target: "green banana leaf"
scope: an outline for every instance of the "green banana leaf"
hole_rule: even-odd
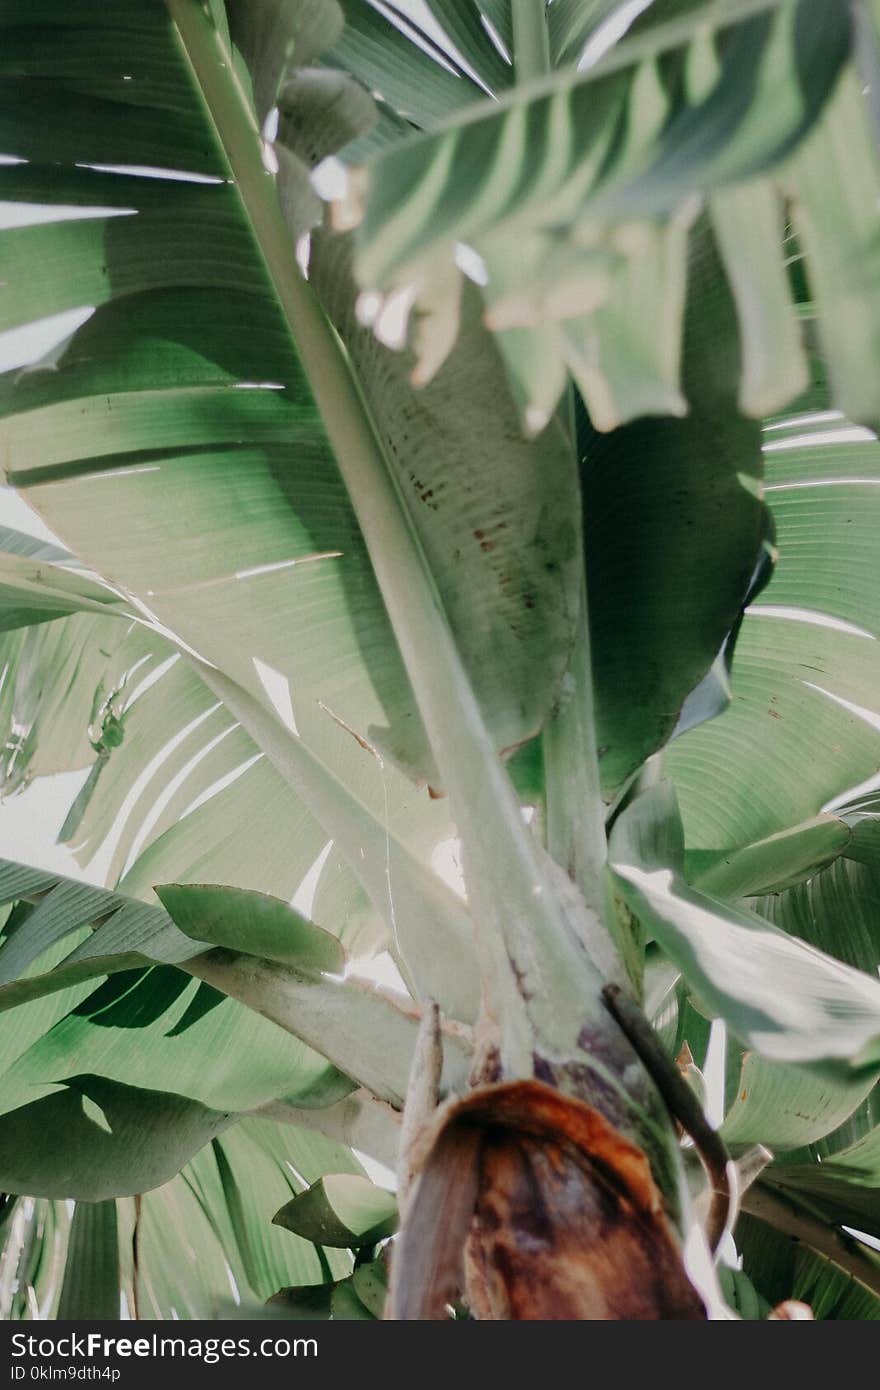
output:
[[[456,247],[463,243],[477,254],[489,322],[508,342],[509,361],[518,382],[526,421],[536,428],[551,415],[570,370],[599,429],[609,429],[647,411],[686,412],[677,372],[690,197],[715,193],[781,165],[820,118],[851,50],[850,19],[845,9],[808,0],[737,11],[736,4],[698,6],[683,18],[676,3],[653,5],[642,28],[585,71],[564,70],[448,117],[438,128],[382,151],[369,162],[365,214],[358,232],[357,276],[364,288],[386,292],[407,286],[432,319],[434,339],[445,334],[457,290]],[[772,354],[788,351],[788,366],[777,370],[777,395],[758,404],[746,379],[742,396],[756,414],[780,408],[805,384],[804,362],[792,330],[774,344],[772,334],[759,330],[759,342]],[[771,237],[759,271],[785,309],[785,265]],[[751,271],[731,274],[744,333],[755,334]],[[763,248],[754,235],[739,248],[739,262]],[[638,314],[640,355],[633,352],[632,316]],[[434,340],[424,360],[432,365],[444,356]],[[646,298],[653,301],[649,320],[657,349],[645,331]],[[782,220],[764,200],[763,216]],[[727,240],[728,270],[737,247]]]

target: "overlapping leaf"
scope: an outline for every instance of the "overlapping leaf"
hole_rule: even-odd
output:
[[[733,703],[720,717],[678,739],[666,752],[666,767],[676,784],[689,852],[728,853],[809,821],[848,790],[880,770],[880,642],[880,614],[875,581],[877,527],[880,521],[880,446],[869,433],[832,414],[816,410],[771,422],[764,431],[766,495],[774,520],[779,558],[772,580],[747,613],[738,640],[732,677]]]
[[[282,1283],[300,1280],[316,1288],[326,1279],[350,1277],[351,1258],[333,1249],[324,1250],[270,1226],[273,1203],[299,1189],[327,1168],[358,1173],[359,1164],[342,1145],[264,1121],[244,1121],[207,1146],[170,1182],[134,1200],[78,1204],[69,1236],[63,1203],[33,1202],[34,1250],[46,1269],[23,1267],[22,1302],[29,1291],[44,1316],[118,1317],[121,1306],[130,1316],[169,1319],[230,1317],[237,1309],[259,1317],[262,1301]],[[58,1296],[62,1272],[64,1287],[60,1303]]]
[[[777,927],[873,977],[880,961],[880,941],[876,929],[877,819],[874,795],[840,807],[837,815],[823,814],[797,827],[731,853],[692,851],[685,855],[687,877],[700,891],[725,900],[744,900]],[[743,1049],[730,1037],[727,1050],[727,1101],[723,1132],[731,1145],[768,1144],[776,1151],[797,1149],[805,1156],[818,1150],[804,1148],[829,1135],[820,1149],[829,1154],[864,1134],[875,1122],[872,1096],[877,1093],[871,1072],[844,1078],[797,1070]],[[654,961],[653,974],[668,991],[670,963]],[[664,1027],[668,1009],[664,1003]]]
[[[92,759],[91,771],[61,831],[84,863],[105,847],[110,853],[108,876],[114,881],[129,863],[126,887],[149,897],[158,876],[198,877],[214,864],[227,881],[294,894],[327,845],[327,834],[300,798],[303,757],[313,774],[306,778],[306,803],[321,816],[330,801],[330,820],[341,846],[330,850],[325,867],[333,879],[340,911],[333,919],[364,954],[388,940],[381,916],[391,926],[397,896],[403,924],[417,930],[400,948],[426,967],[420,983],[455,1012],[471,1008],[467,994],[442,984],[443,963],[424,936],[425,898],[411,911],[404,886],[407,878],[423,885],[466,949],[469,932],[462,908],[393,834],[397,824],[429,855],[444,819],[425,797],[406,796],[403,805],[390,805],[385,769],[381,771],[382,822],[357,799],[360,781],[348,792],[301,746],[300,737],[239,690],[258,722],[245,721],[257,745],[170,640],[142,622],[128,624],[83,613],[28,631],[4,690],[11,703],[6,778],[13,787],[35,767],[37,771],[59,771]],[[227,820],[228,795],[220,796],[224,785],[243,776],[248,779],[234,794],[252,807],[243,832]],[[285,748],[280,767],[259,762],[259,749]],[[373,901],[366,912],[352,872],[352,860]],[[57,661],[63,658],[68,671],[66,687],[56,685]],[[367,796],[378,792],[367,762]],[[346,924],[351,900],[357,903],[350,932]],[[362,851],[371,842],[377,849],[365,861]],[[352,762],[352,770],[362,776],[364,763]],[[228,701],[229,682],[219,692]],[[320,801],[314,804],[316,775]]]
[[[877,1320],[880,1316],[880,1298],[854,1279],[850,1273],[752,1216],[740,1217],[736,1231],[737,1244],[742,1254],[744,1270],[768,1305],[773,1306],[784,1299],[794,1298],[808,1302],[817,1320]],[[865,1257],[870,1260],[871,1254],[866,1250]]]
[[[296,727],[338,773],[372,783],[374,799],[384,796],[378,771],[333,718],[362,733],[371,725],[416,729],[418,722],[363,544],[278,304],[254,244],[244,207],[196,91],[182,69],[175,31],[158,8],[142,21],[137,7],[116,9],[100,50],[109,79],[123,64],[133,28],[150,30],[146,75],[136,74],[96,153],[81,130],[90,117],[86,98],[72,90],[65,136],[51,156],[62,166],[40,180],[41,151],[32,146],[27,108],[19,106],[16,145],[32,163],[4,168],[4,196],[133,208],[133,216],[101,216],[19,229],[6,235],[10,269],[27,262],[44,268],[4,296],[3,320],[8,326],[73,302],[103,305],[52,367],[3,381],[8,474],[90,563],[146,602],[162,621],[261,699],[253,657],[289,679]],[[200,184],[99,173],[84,164],[168,165],[169,156],[149,142],[160,117],[144,118],[160,70],[193,133],[201,120],[201,158],[190,160],[183,145],[174,162],[209,180]],[[558,669],[537,648],[529,669],[538,721],[551,705]],[[68,30],[45,29],[45,71],[56,65]],[[8,19],[8,69],[14,73],[22,15]],[[489,493],[473,528],[489,532],[495,520]],[[537,610],[524,615],[537,643],[547,629]],[[410,765],[429,774],[424,743]],[[10,77],[29,91],[38,75]],[[520,735],[535,732],[532,711]],[[290,245],[287,274],[297,274]],[[193,253],[210,241],[212,254]]]
[[[767,1174],[767,1181],[806,1199],[814,1211],[819,1211],[829,1222],[856,1228],[876,1237],[880,1236],[880,1129],[876,1128],[854,1144],[830,1155],[820,1163],[773,1165]]]
[[[744,908],[728,906],[690,889],[682,876],[682,844],[673,791],[668,783],[662,783],[634,800],[617,821],[611,838],[610,857],[624,900],[682,971],[687,983],[711,1015],[722,1017],[740,1040],[770,1062],[794,1064],[816,1072],[824,1081],[866,1082],[865,1090],[880,1073],[880,986],[875,977],[852,968],[789,935]]]
[[[754,577],[769,567],[768,520],[759,489],[762,467],[759,427],[740,413],[736,400],[739,347],[734,307],[708,226],[700,225],[692,236],[685,352],[685,378],[691,409],[687,419],[645,417],[604,435],[581,418],[580,440],[585,546],[596,706],[596,736],[604,794],[611,800],[635,770],[680,727],[686,699],[699,684],[736,626]],[[726,702],[721,688],[716,698],[688,723],[717,714]]]
[[[569,70],[497,102],[474,107],[430,134],[414,138],[374,159],[359,242],[358,274],[363,286],[387,291],[405,284],[434,311],[450,280],[457,244],[466,243],[482,260],[489,323],[499,330],[531,424],[548,418],[571,370],[599,428],[609,428],[648,410],[685,411],[677,373],[688,197],[717,191],[779,165],[816,122],[849,54],[851,38],[848,12],[808,0],[741,16],[734,5],[699,7],[682,17],[676,4],[654,6],[646,30],[620,45],[607,61],[580,75]],[[742,400],[754,412],[781,407],[804,382],[795,336],[789,330],[785,339],[794,368],[777,375],[775,399],[759,402],[746,377]],[[755,337],[754,296],[748,270],[733,279],[750,346]],[[785,276],[778,245],[771,239],[760,270],[775,295]],[[651,302],[651,334],[645,334],[645,303]],[[653,23],[664,8],[670,23]],[[638,339],[641,359],[631,349]]]
[[[479,294],[467,286],[462,301],[463,330],[443,368],[422,391],[411,386],[412,354],[389,352],[356,319],[349,238],[327,235],[314,239],[309,274],[334,323],[346,343],[434,577],[444,595],[447,612],[482,710],[503,750],[509,750],[540,731],[546,712],[544,692],[536,687],[531,671],[535,664],[543,666],[548,685],[560,687],[574,639],[578,568],[577,479],[572,450],[556,424],[531,443],[523,440],[497,349],[481,321]],[[413,762],[412,752],[391,742],[390,751],[403,765]]]
[[[37,870],[6,864],[0,878],[3,895],[24,902],[7,922],[0,964],[6,975],[2,1003],[11,1010],[3,1034],[3,1108],[15,1121],[4,1126],[0,1181],[5,1190],[73,1195],[89,1201],[148,1188],[167,1180],[193,1152],[224,1129],[236,1115],[278,1100],[300,1107],[329,1106],[356,1087],[346,1069],[384,1099],[402,1105],[418,1015],[368,987],[324,975],[325,969],[341,970],[345,955],[336,939],[310,925],[284,904],[240,891],[176,887],[169,901],[185,923],[203,921],[208,937],[231,943],[221,921],[224,910],[237,945],[284,956],[286,968],[257,957],[214,950],[178,930],[163,910]],[[464,1039],[449,1037],[445,1085],[461,1085],[470,1060]],[[59,1151],[39,1145],[47,1124],[67,1125],[70,1140]],[[186,964],[205,984],[169,964]],[[96,988],[86,982],[98,974],[110,977]],[[137,1123],[138,1108],[152,1117],[149,1124]],[[251,906],[250,918],[239,911],[243,902]],[[332,1063],[307,1044],[324,1048]]]

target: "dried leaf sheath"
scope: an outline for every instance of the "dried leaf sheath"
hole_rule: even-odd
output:
[[[645,1155],[592,1108],[534,1080],[485,1087],[439,1111],[434,1136],[393,1261],[391,1315],[399,1319],[441,1319],[448,1303],[463,1291],[474,1315],[490,1319],[569,1320],[702,1319],[706,1312],[684,1273],[680,1252]]]

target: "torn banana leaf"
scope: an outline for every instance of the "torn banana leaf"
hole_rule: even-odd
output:
[[[524,418],[534,426],[552,413],[570,370],[579,385],[598,428],[608,429],[648,410],[686,410],[676,373],[676,339],[680,336],[684,243],[689,198],[715,193],[779,167],[820,119],[853,46],[849,13],[816,0],[800,0],[742,16],[734,6],[704,6],[705,25],[695,34],[697,15],[683,32],[676,5],[652,5],[647,18],[602,61],[579,72],[569,68],[451,116],[437,129],[398,143],[369,164],[365,214],[358,235],[358,277],[363,288],[388,292],[404,286],[442,322],[449,316],[457,244],[477,252],[490,324],[520,334],[513,374],[523,390]],[[753,411],[783,407],[804,380],[803,357],[796,349],[794,374],[778,373],[772,398],[756,394],[754,356],[744,372],[742,400]],[[747,345],[764,349],[770,340],[756,325],[742,259],[756,250],[752,237],[736,254],[734,280]],[[617,340],[640,301],[648,302],[653,338],[645,351],[644,311],[640,324],[641,361],[621,349]],[[761,273],[777,298],[785,296],[785,273],[778,247],[771,239]],[[789,311],[788,343],[797,345]]]

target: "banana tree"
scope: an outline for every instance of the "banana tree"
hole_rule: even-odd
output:
[[[5,478],[60,540],[0,532],[2,781],[7,796],[62,770],[83,773],[62,831],[83,879],[2,860],[2,1316],[116,1316],[217,1317],[270,1299],[281,1317],[538,1318],[877,1317],[880,829],[878,357],[876,7],[807,0],[428,0],[421,6],[351,0],[6,0],[1,17],[0,200],[16,212],[1,241],[0,326],[13,353],[19,330],[74,311],[79,325],[45,356],[0,375]],[[713,1021],[725,1025],[727,1092],[720,1131],[706,1120],[702,1077]],[[368,1159],[396,1174],[396,1199],[367,1180]],[[382,958],[396,966],[397,989],[372,983]]]

